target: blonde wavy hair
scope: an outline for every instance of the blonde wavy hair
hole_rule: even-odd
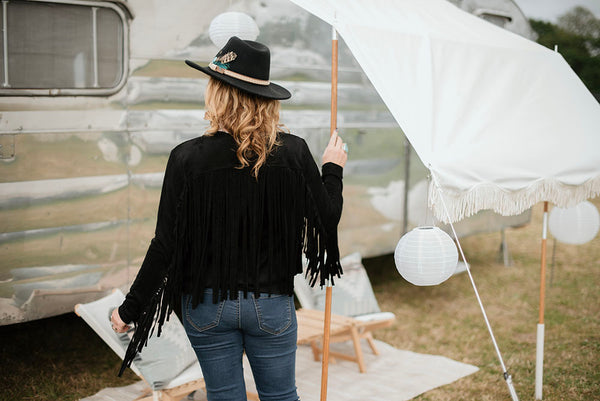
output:
[[[221,81],[210,78],[205,93],[205,114],[204,119],[211,123],[205,135],[211,135],[218,131],[225,131],[231,134],[238,146],[236,154],[242,168],[252,165],[252,175],[257,178],[260,167],[265,163],[268,156],[278,144],[277,132],[283,131],[287,132],[285,126],[279,123],[280,101],[251,95]]]

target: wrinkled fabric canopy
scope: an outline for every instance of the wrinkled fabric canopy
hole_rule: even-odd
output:
[[[568,65],[560,54],[467,13],[444,0],[291,0],[298,5],[335,27],[397,121],[433,178],[430,190],[430,202],[437,217],[445,221],[457,221],[486,208],[504,215],[518,214],[540,201],[549,201],[565,208],[600,194],[600,105]],[[448,209],[446,214],[440,197],[441,193]],[[436,189],[436,181],[442,191]]]

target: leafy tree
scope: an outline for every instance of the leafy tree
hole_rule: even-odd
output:
[[[531,26],[538,36],[538,43],[552,49],[557,45],[559,51],[575,72],[594,95],[600,100],[600,20],[593,15],[590,11],[582,7],[576,7],[559,18],[557,25],[545,21],[535,20],[530,20]]]
[[[567,31],[584,37],[596,38],[600,38],[600,19],[597,19],[593,13],[585,7],[577,6],[558,18],[558,26]]]

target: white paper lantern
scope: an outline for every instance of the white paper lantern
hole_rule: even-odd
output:
[[[600,215],[596,207],[588,201],[584,201],[571,208],[566,208],[554,207],[551,211],[549,215],[548,227],[552,235],[559,241],[564,243],[580,245],[590,241],[596,237],[600,227]]]
[[[236,36],[244,40],[255,40],[259,33],[259,29],[253,18],[246,14],[239,12],[226,12],[221,14],[220,14],[213,19],[209,27],[209,36],[214,45],[220,49],[226,44],[230,37]]]
[[[397,244],[394,257],[397,269],[404,279],[415,285],[422,286],[438,285],[449,278],[456,270],[458,262],[458,254],[456,246],[449,235],[437,227],[426,226],[428,227],[417,227],[404,235]]]

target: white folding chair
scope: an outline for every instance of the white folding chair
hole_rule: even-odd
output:
[[[137,355],[131,365],[131,369],[148,384],[149,390],[138,401],[162,400],[167,401],[178,401],[183,397],[199,389],[205,389],[202,371],[182,325],[176,315],[172,314],[168,322],[164,324],[160,337],[150,336],[147,347]],[[103,340],[122,360],[130,340],[129,334],[121,334],[113,332],[110,320],[111,311],[123,302],[124,296],[120,290],[115,290],[110,294],[96,301],[75,306],[75,311]]]

